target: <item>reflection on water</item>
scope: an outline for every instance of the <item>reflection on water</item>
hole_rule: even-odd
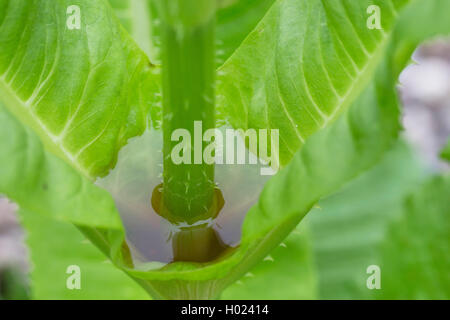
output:
[[[199,228],[188,230],[179,225],[175,226],[156,213],[151,203],[152,193],[162,182],[163,159],[162,148],[162,132],[153,129],[147,131],[141,136],[130,139],[128,144],[121,149],[116,167],[110,173],[107,177],[98,180],[97,184],[110,192],[113,197],[125,227],[128,245],[131,249],[135,265],[152,261],[167,263],[174,261],[188,260],[187,255],[191,257],[196,255],[205,256],[205,252],[193,252],[197,251],[207,251],[206,257],[214,258],[213,252],[219,252],[223,249],[237,246],[240,240],[241,226],[246,213],[257,200],[265,183],[271,176],[260,176],[261,164],[253,165],[216,165],[215,172],[215,180],[224,200],[223,207],[218,215],[214,220],[199,222]],[[189,245],[190,251],[183,250],[183,245],[193,241],[200,241],[208,238],[207,245]],[[208,224],[207,228],[200,228],[201,224]]]

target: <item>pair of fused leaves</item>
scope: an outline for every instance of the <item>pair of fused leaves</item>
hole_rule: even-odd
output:
[[[220,297],[227,299],[322,299],[419,298],[444,298],[449,295],[450,282],[445,277],[450,258],[445,248],[448,241],[448,210],[446,211],[446,195],[450,186],[449,179],[435,178],[423,184],[426,175],[410,150],[404,144],[397,144],[374,169],[366,173],[336,194],[323,201],[310,213],[300,229],[295,231],[275,250],[241,279],[225,290]],[[22,218],[28,231],[28,242],[31,248],[32,260],[36,262],[32,275],[34,296],[42,298],[71,299],[145,299],[145,292],[106,261],[104,256],[83,238],[74,226],[32,213],[22,212]],[[67,290],[65,283],[68,276],[61,271],[74,262],[82,269],[82,290]],[[365,271],[369,265],[381,266],[381,290],[369,290],[366,285],[368,275]],[[64,238],[64,242],[53,242],[54,237]],[[408,202],[420,203],[412,209]],[[414,191],[408,198],[405,204],[405,195]],[[411,225],[421,228],[417,230],[406,226]],[[118,289],[104,291],[105,287]],[[48,278],[54,279],[49,286]],[[53,261],[50,266],[44,261]],[[310,227],[306,231],[305,222]],[[418,279],[405,279],[410,276]],[[426,282],[421,280],[427,276]],[[400,231],[403,235],[397,236]]]
[[[396,78],[412,50],[423,37],[414,38],[402,29],[414,24],[414,15],[403,19],[395,33],[394,28],[401,9],[408,1],[345,1],[293,0],[275,1],[266,13],[261,5],[258,12],[249,14],[252,1],[239,1],[219,12],[219,31],[245,8],[248,13],[239,17],[247,27],[235,32],[236,39],[223,37],[224,55],[227,60],[219,69],[220,77],[217,90],[219,113],[238,128],[279,128],[281,141],[281,164],[289,164],[267,184],[257,205],[251,209],[244,223],[241,246],[231,255],[213,264],[174,263],[162,269],[151,265],[148,270],[134,270],[129,267],[122,250],[123,230],[118,215],[108,194],[92,185],[88,179],[105,173],[114,165],[118,150],[131,137],[144,132],[149,114],[152,121],[158,121],[158,68],[151,64],[119,24],[108,4],[104,0],[86,1],[0,0],[0,90],[1,112],[0,144],[4,155],[0,159],[0,190],[26,210],[76,224],[118,265],[134,277],[154,296],[168,298],[174,297],[201,298],[215,297],[228,285],[238,279],[282,241],[316,202],[376,162],[396,137],[399,127],[394,87]],[[426,20],[444,21],[424,36],[450,31],[440,8],[446,1],[417,1],[413,2],[410,16],[421,12]],[[82,30],[66,30],[64,9],[73,4],[79,5],[83,13]],[[382,30],[367,30],[365,9],[375,2],[382,10]],[[145,48],[151,55],[157,44],[150,41]],[[158,34],[152,23],[145,35]],[[132,7],[148,4],[131,0],[128,4]],[[132,32],[141,41],[145,36]],[[248,35],[241,32],[254,28]]]

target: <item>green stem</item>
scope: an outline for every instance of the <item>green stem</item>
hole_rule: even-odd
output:
[[[214,95],[214,80],[215,76],[214,57],[215,1],[207,0],[159,0],[160,8],[163,17],[162,25],[163,98],[163,127],[164,145],[163,149],[164,159],[163,190],[162,198],[163,206],[167,212],[160,213],[166,217],[191,223],[201,219],[209,218],[214,198],[214,165],[205,164],[201,157],[201,163],[195,163],[198,159],[200,149],[202,155],[206,144],[201,137],[204,131],[215,127]],[[190,136],[190,147],[186,151],[190,156],[191,163],[175,164],[171,155],[173,149],[182,140],[172,141],[172,134],[177,129],[186,129]],[[195,133],[194,124],[197,120],[201,122],[202,130]],[[196,155],[194,146],[198,148]]]

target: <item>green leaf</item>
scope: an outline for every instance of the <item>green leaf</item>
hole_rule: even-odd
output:
[[[387,153],[379,164],[353,181],[338,192],[318,203],[319,208],[313,209],[302,224],[307,223],[310,227],[312,238],[314,257],[318,271],[320,290],[320,298],[325,299],[368,299],[373,297],[372,291],[366,288],[366,281],[369,276],[366,272],[368,266],[380,264],[378,247],[385,239],[389,224],[400,216],[404,197],[417,187],[425,177],[424,170],[414,158],[413,152],[403,143],[397,143],[394,148]]]
[[[407,1],[377,0],[344,1],[340,0],[320,1],[287,0],[276,2],[258,25],[250,34],[235,53],[220,69],[221,76],[218,86],[218,107],[235,128],[280,129],[280,161],[283,166],[288,162],[311,134],[324,127],[337,118],[342,111],[347,109],[369,82],[377,65],[382,57],[399,10]],[[366,25],[368,6],[374,4],[379,5],[382,13],[382,30],[369,30]]]
[[[448,300],[450,296],[450,277],[448,271],[450,267],[450,209],[448,203],[448,197],[450,193],[450,175],[432,178],[408,197],[404,205],[401,219],[392,223],[381,250],[381,289],[376,297],[384,299],[443,299]]]
[[[260,197],[259,204],[251,209],[243,226],[243,242],[254,236],[262,236],[275,228],[292,223],[297,223],[319,199],[337,190],[345,183],[375,164],[396,139],[399,128],[398,118],[399,114],[394,87],[396,77],[395,68],[387,59],[379,69],[375,78],[346,113],[331,125],[318,132],[310,138],[300,152],[296,154],[290,163],[267,183]]]
[[[103,175],[114,165],[118,150],[132,137],[142,133],[147,125],[148,110],[156,98],[158,76],[151,73],[158,72],[122,29],[104,0],[51,1],[35,0],[0,0],[0,15],[1,19],[0,38],[0,98],[6,108],[12,112],[22,123],[35,131],[48,149],[88,177]],[[67,23],[72,13],[67,9],[74,4],[80,8],[80,29],[69,29]]]
[[[64,222],[59,222],[47,217],[24,210],[19,210],[20,217],[27,231],[26,242],[30,250],[32,263],[31,269],[32,295],[33,299],[56,299],[60,300],[85,299],[148,299],[147,293],[134,281],[115,266],[72,225]],[[67,272],[69,266],[78,266],[80,270],[80,289],[69,289],[66,284],[71,274]]]
[[[315,271],[315,267],[312,257],[312,253],[308,230],[294,230],[281,245],[271,252],[264,260],[260,262],[238,281],[225,290],[221,296],[222,299],[260,300],[293,299],[316,299],[318,296],[317,279]]]
[[[23,208],[39,214],[50,216],[56,219],[74,223],[79,225],[116,230],[122,230],[122,225],[113,201],[107,192],[97,187],[62,160],[44,149],[40,140],[32,130],[24,127],[11,113],[6,110],[0,101],[0,148],[5,156],[0,157],[0,193],[4,193],[9,198],[17,203]]]

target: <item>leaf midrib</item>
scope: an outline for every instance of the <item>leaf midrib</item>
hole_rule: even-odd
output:
[[[64,147],[63,142],[58,136],[51,132],[39,118],[33,112],[30,105],[18,97],[14,91],[7,83],[5,77],[6,73],[0,77],[0,98],[4,103],[5,107],[21,122],[21,124],[32,129],[36,133],[37,133],[44,145],[47,149],[61,158],[75,169],[86,177],[91,178],[87,170],[78,162],[76,160],[73,154],[71,153]]]

